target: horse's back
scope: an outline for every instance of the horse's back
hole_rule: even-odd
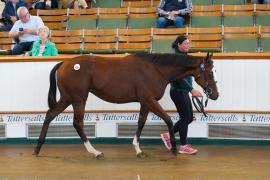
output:
[[[94,93],[97,96],[107,101],[117,103],[122,103],[138,101],[143,96],[147,96],[147,91],[149,94],[148,96],[160,96],[160,93],[156,94],[154,93],[157,92],[156,87],[161,83],[158,77],[157,72],[153,64],[143,60],[135,56],[131,55],[123,57],[106,57],[86,55],[76,57],[72,60],[64,63],[61,68],[59,73],[59,77],[64,85],[72,91],[85,91]]]

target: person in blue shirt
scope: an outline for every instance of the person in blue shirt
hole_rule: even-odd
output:
[[[180,146],[178,150],[179,153],[184,154],[193,154],[197,153],[198,150],[194,148],[190,145],[187,142],[188,125],[193,121],[193,112],[191,100],[189,94],[190,92],[192,96],[201,97],[202,97],[202,93],[196,89],[192,87],[192,81],[193,81],[191,76],[187,76],[185,77],[177,80],[171,83],[170,94],[170,96],[175,105],[180,118],[176,123],[174,126],[174,133],[179,133],[180,139]],[[187,54],[188,51],[190,47],[189,40],[186,36],[180,36],[177,37],[175,41],[173,43],[171,47],[175,49],[175,53],[180,54]],[[161,137],[166,147],[170,150],[172,146],[170,141],[170,137],[168,132],[161,134]]]
[[[160,2],[158,6],[157,7],[157,11],[159,15],[159,17],[157,21],[157,28],[163,28],[169,25],[174,25],[178,28],[179,28],[183,27],[185,23],[186,15],[190,14],[192,11],[192,4],[191,0],[160,0]]]

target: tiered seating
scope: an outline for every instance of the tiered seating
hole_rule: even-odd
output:
[[[178,35],[182,34],[186,34],[186,28],[180,28],[166,29],[154,28],[153,31],[152,49],[152,53],[174,53],[174,51],[171,47],[172,42],[175,40]]]
[[[254,5],[255,17],[256,25],[269,26],[270,26],[270,4],[256,4]]]
[[[156,8],[154,7],[142,8],[138,8],[130,7],[129,9],[128,28],[136,29],[141,28],[147,28],[156,27],[156,21],[157,17]]]
[[[213,0],[213,4],[217,4],[232,5],[238,5],[245,4],[245,0]]]
[[[261,26],[260,29],[260,51],[266,52],[270,52],[270,26]]]
[[[105,29],[122,28],[126,28],[127,20],[127,14],[128,16],[127,8],[99,8],[98,11],[98,17],[97,28],[100,29]]]
[[[121,7],[121,0],[96,0],[96,3],[91,2],[93,3],[91,3],[92,8],[117,8]]]
[[[118,53],[127,52],[149,52],[151,47],[151,29],[119,29],[118,32],[118,47],[116,52]]]
[[[116,48],[116,35],[117,29],[103,29],[97,30],[98,29],[94,30],[84,30],[83,37],[83,49],[82,53],[107,53],[113,53],[113,52]]]
[[[158,0],[144,0],[142,1],[123,1],[121,8],[122,7],[157,7],[157,5],[158,5],[160,1]]]
[[[72,30],[79,29],[94,29],[96,28],[97,14],[97,9],[67,9],[68,23],[68,29]]]
[[[10,54],[11,52],[12,45],[14,44],[14,43],[11,38],[9,38],[8,32],[0,32],[0,54]]]
[[[224,27],[224,29],[223,48],[224,52],[257,52],[258,50],[258,48],[259,28],[255,26],[253,27]]]
[[[191,15],[191,26],[194,27],[216,27],[221,26],[222,22],[222,15],[221,8],[223,8],[219,5],[214,5],[210,6],[195,6],[193,7],[193,11]]]
[[[191,42],[191,49],[189,50],[193,51],[198,52],[198,51],[203,52],[209,52],[207,51],[216,52],[221,52],[222,50],[222,29],[217,27],[213,28],[207,28],[207,30],[204,28],[190,28],[186,29],[188,30],[187,34]]]
[[[269,16],[270,5],[250,4],[243,4],[241,0],[236,1],[241,5],[219,5],[221,1],[214,0],[214,5],[200,6],[204,4],[212,4],[212,0],[199,1],[194,0],[195,4],[201,4],[193,6],[193,10],[190,23],[186,28],[173,28],[159,29],[155,28],[157,15],[155,2],[157,4],[160,0],[150,0],[134,1],[129,0],[122,3],[120,8],[100,8],[84,9],[38,10],[37,13],[52,30],[51,40],[55,42],[61,53],[104,53],[143,52],[162,53],[174,51],[170,48],[171,44],[179,34],[184,34],[188,35],[191,41],[191,51],[221,51],[228,52],[243,51],[247,52],[264,51],[269,51],[270,38],[269,27],[270,25]],[[10,49],[12,42],[6,35],[7,39],[2,41],[0,44],[4,49]],[[99,3],[113,3],[108,0],[104,0],[104,2],[99,1]],[[54,28],[63,29],[55,32]],[[226,0],[226,4],[232,3]],[[67,29],[69,31],[61,31]]]
[[[37,14],[44,19],[45,23],[49,25],[52,28],[59,28],[59,22],[60,24],[60,28],[65,28],[67,18],[68,20],[68,29],[94,29],[127,28],[137,29],[140,28],[148,28],[155,27],[157,18],[156,7],[126,7],[122,8],[103,8],[83,9],[77,10],[73,9],[61,10],[38,10]],[[216,27],[224,25],[229,27],[236,26],[253,26],[256,22],[256,25],[262,25],[266,26],[270,25],[270,21],[267,20],[270,16],[270,5],[250,4],[244,5],[218,5],[198,6],[194,6],[190,22],[187,26],[196,27]]]
[[[66,29],[67,25],[67,10],[65,9],[59,9],[57,10],[38,10],[37,12],[37,16],[38,16],[43,20],[45,25],[49,27],[51,29]]]
[[[203,6],[212,5],[212,0],[192,0],[193,7],[194,6]]]
[[[252,26],[254,25],[253,18],[253,13],[254,6],[251,4],[247,4],[249,5],[224,5],[223,8],[224,12],[223,13],[223,22],[224,26]]]
[[[82,48],[82,30],[71,30],[67,31],[61,30],[52,30],[50,40],[55,43],[57,48],[59,51],[59,53],[80,53],[80,52]]]

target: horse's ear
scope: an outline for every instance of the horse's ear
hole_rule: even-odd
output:
[[[211,58],[212,60],[213,55],[212,51],[210,54],[208,51],[206,58],[205,59],[205,63],[207,63]]]
[[[212,51],[209,57],[209,59],[212,59],[213,55],[213,53]]]
[[[209,52],[207,52],[207,57],[206,55],[205,62],[206,60],[206,63],[209,58]]]

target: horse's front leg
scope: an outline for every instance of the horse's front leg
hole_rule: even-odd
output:
[[[135,137],[134,135],[133,143],[136,153],[137,157],[144,158],[142,157],[146,157],[146,153],[145,155],[140,148],[139,144],[140,138],[141,133],[146,121],[148,113],[149,113],[149,110],[143,105],[141,105],[139,116],[138,125],[136,133]]]
[[[72,104],[73,105],[74,113],[74,120],[73,125],[84,144],[84,145],[88,152],[94,154],[97,159],[99,159],[104,158],[104,154],[101,152],[97,150],[93,147],[88,139],[85,134],[83,129],[84,125],[83,121],[85,109],[85,101],[84,103],[80,103]]]
[[[170,138],[172,146],[171,152],[175,155],[177,155],[177,151],[176,146],[175,136],[173,127],[173,123],[170,117],[164,110],[160,105],[155,99],[150,99],[145,103],[147,107],[150,111],[151,111],[156,115],[163,119],[167,125],[168,126],[168,130],[170,135]]]

